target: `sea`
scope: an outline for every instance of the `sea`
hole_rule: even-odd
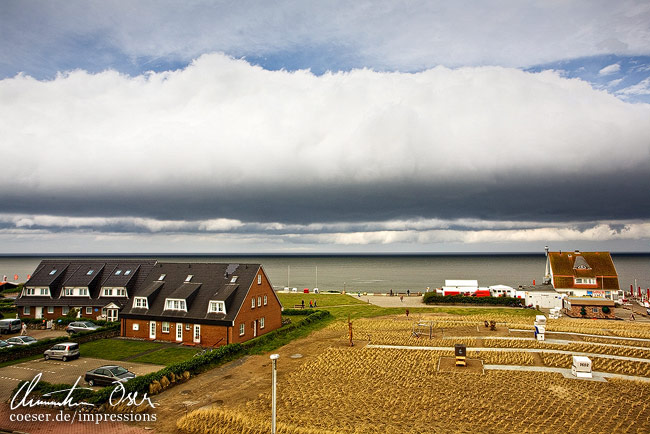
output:
[[[9,281],[14,281],[14,276],[18,276],[18,282],[24,282],[35,269],[42,259],[71,258],[82,259],[121,258],[151,258],[166,262],[258,263],[262,265],[274,287],[279,290],[288,287],[300,290],[317,288],[321,291],[334,291],[387,293],[393,291],[423,292],[428,288],[442,287],[446,279],[478,280],[479,286],[489,286],[499,284],[515,287],[543,282],[546,257],[542,254],[415,254],[339,255],[154,255],[60,256],[18,256],[0,255],[0,277],[6,275]],[[650,289],[650,254],[611,254],[619,276],[620,289],[630,290],[630,284]]]

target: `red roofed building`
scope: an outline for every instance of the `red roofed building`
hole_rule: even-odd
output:
[[[571,252],[549,252],[547,246],[546,250],[547,262],[544,283],[551,283],[556,291],[572,296],[586,296],[606,298],[616,300],[624,295],[620,290],[617,272],[609,252],[582,252],[578,250]]]

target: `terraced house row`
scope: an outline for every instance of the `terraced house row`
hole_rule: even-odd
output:
[[[67,314],[72,309],[77,309],[82,317],[121,322],[121,336],[153,340],[159,340],[204,346],[217,346],[248,340],[280,327],[282,307],[263,269],[260,264],[182,263],[165,263],[152,260],[108,260],[104,261],[86,260],[43,260],[24,287],[16,302],[21,318],[33,318],[54,319]]]

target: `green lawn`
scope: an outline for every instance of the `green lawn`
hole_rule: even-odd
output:
[[[200,351],[198,348],[182,347],[173,347],[171,348],[166,348],[132,359],[133,362],[157,364],[162,365],[169,365],[187,360],[193,357],[196,353]]]
[[[345,305],[356,304],[367,304],[367,303],[349,295],[335,294],[316,294],[308,293],[310,294],[298,293],[276,293],[282,304],[286,308],[292,308],[296,305],[300,305],[303,300],[307,308],[309,305],[309,301],[316,301],[318,308],[325,307]]]
[[[82,357],[102,358],[112,360],[123,360],[142,352],[154,349],[158,347],[163,348],[162,344],[153,342],[124,340],[118,339],[103,339],[80,344],[80,352]]]

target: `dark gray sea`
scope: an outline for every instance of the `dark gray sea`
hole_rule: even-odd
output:
[[[264,255],[260,256],[247,255],[229,256],[177,256],[165,255],[137,256],[157,259],[168,262],[202,262],[261,263],[275,288],[294,287],[299,289],[319,287],[320,291],[337,290],[378,292],[401,291],[423,291],[428,287],[441,287],[446,279],[467,279],[478,280],[480,287],[501,284],[515,287],[524,284],[541,283],[544,274],[545,258],[543,254],[408,255],[333,255],[281,256]],[[637,285],[646,288],[650,288],[650,254],[611,254],[618,272],[621,289],[629,289],[636,279]],[[6,274],[11,282],[17,273],[20,281],[25,281],[28,274],[32,273],[41,259],[51,259],[57,256],[19,256],[0,256],[0,277]],[[103,256],[77,256],[77,258],[100,258]]]

